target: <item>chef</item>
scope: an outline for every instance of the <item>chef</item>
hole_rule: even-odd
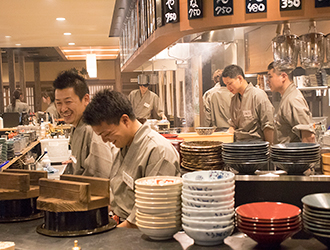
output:
[[[144,84],[140,82],[137,84],[139,85],[139,89],[134,90],[130,92],[128,98],[131,103],[133,107],[134,112],[138,120],[139,119],[140,120],[154,118],[158,118],[156,117],[152,117],[154,112],[160,117],[164,120],[166,120],[167,119],[161,107],[160,100],[160,99],[157,94],[156,94],[148,89],[149,85],[149,81],[148,83]],[[150,77],[146,76],[148,81]]]
[[[209,127],[226,128],[227,130],[230,126],[228,122],[230,115],[230,111],[229,111],[231,99],[233,95],[226,87],[226,86],[223,82],[221,75],[223,71],[219,69],[214,72],[213,76],[213,80],[215,84],[215,86],[204,93],[203,98],[203,102],[205,115],[205,119],[204,126]]]
[[[57,110],[67,124],[72,124],[73,128],[70,137],[70,142],[72,153],[74,157],[73,162],[64,162],[67,163],[72,163],[73,169],[70,169],[71,164],[66,168],[65,173],[71,173],[75,175],[82,175],[106,178],[108,179],[113,161],[113,155],[117,150],[113,145],[104,143],[93,131],[91,127],[82,121],[82,116],[84,111],[90,100],[89,91],[88,87],[83,77],[71,71],[65,71],[58,76],[53,83],[53,86],[55,90],[55,101]]]
[[[180,176],[179,154],[169,141],[145,124],[143,126],[135,117],[132,106],[126,96],[119,92],[107,90],[104,90],[96,94],[84,112],[83,117],[85,123],[91,125],[96,134],[100,136],[104,142],[112,142],[120,150],[115,158],[110,177],[110,183],[112,199],[111,200],[111,208],[119,222],[119,227],[135,227],[135,203],[134,180],[148,176]]]
[[[306,101],[301,92],[296,87],[292,80],[292,72],[289,74],[281,70],[273,62],[268,65],[268,72],[267,74],[269,86],[272,92],[279,92],[281,95],[281,99],[278,110],[275,115],[275,123],[274,142],[277,143],[302,142],[315,142],[315,137],[314,130],[312,127],[312,116]]]
[[[222,73],[222,78],[229,91],[235,95],[231,98],[230,115],[231,116],[229,123],[234,130],[234,137],[235,141],[243,141],[262,140],[267,141],[272,144],[273,140],[273,132],[274,128],[273,115],[273,107],[264,91],[253,86],[252,83],[247,83],[242,68],[236,65],[228,65]]]

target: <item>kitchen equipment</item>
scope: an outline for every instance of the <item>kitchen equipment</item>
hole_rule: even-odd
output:
[[[196,171],[184,174],[182,177],[183,181],[182,206],[182,226],[188,236],[194,239],[195,243],[199,245],[208,246],[222,244],[224,239],[231,234],[234,228],[234,198],[235,176],[232,172],[216,170],[212,170],[208,171]],[[221,191],[229,189],[229,193],[219,194]],[[227,185],[227,189],[223,189],[223,185]],[[193,189],[193,195],[188,194]],[[207,196],[205,196],[205,191],[207,191]],[[202,188],[205,184],[206,189]]]
[[[213,134],[214,130],[215,132],[216,127],[196,127],[195,130],[196,131],[198,135],[209,135]]]
[[[299,47],[299,39],[297,35],[291,34],[290,29],[289,23],[284,23],[283,35],[278,35],[274,38],[272,40],[272,45],[274,61],[277,66],[284,70],[289,70],[291,71],[296,68],[298,59]],[[280,33],[279,30],[279,26],[278,29],[278,34]]]
[[[110,196],[110,186],[109,179],[92,177],[68,175],[61,175],[60,180],[53,180],[43,178],[39,180],[40,190],[40,194],[37,200],[37,208],[44,211],[44,223],[38,226],[36,230],[38,233],[49,236],[61,237],[89,235],[110,230],[116,227],[117,223],[112,219],[109,218],[109,213],[108,208]]]
[[[222,158],[226,165],[228,167],[236,173],[241,174],[253,174],[257,170],[268,170],[268,165],[269,151],[268,153],[269,143],[267,142],[255,141],[255,142],[252,141],[248,142],[243,142],[223,143]]]
[[[51,139],[44,139],[40,140],[42,153],[44,153],[45,149],[47,148],[49,159],[50,157],[51,162],[60,162],[65,161],[70,157],[69,144],[69,139],[63,138],[55,138]]]
[[[180,177],[166,176],[158,176],[154,177],[146,177],[135,180],[135,191],[136,189],[135,203],[137,208],[136,217],[137,225],[140,231],[142,232],[152,239],[157,240],[163,240],[172,238],[174,234],[181,229],[181,215],[180,211],[181,207],[181,196],[182,180]]]
[[[281,244],[281,242],[290,237],[301,230],[301,219],[300,215],[301,211],[299,207],[289,204],[278,202],[255,202],[253,203],[247,203],[236,208],[236,225],[239,230],[247,235],[261,245],[269,247],[275,246]]]
[[[295,142],[297,143],[276,144],[271,147],[271,161],[274,166],[286,171],[289,174],[304,174],[305,171],[313,168],[320,159],[320,144],[313,143],[309,143]],[[308,174],[309,172],[305,172]]]
[[[330,68],[330,33],[325,36],[325,40],[326,60],[324,64],[324,65],[326,68]]]
[[[317,70],[323,65],[324,57],[324,41],[325,41],[323,33],[318,33],[316,30],[316,22],[314,21],[310,23],[309,32],[309,33],[299,36],[300,42],[300,61],[303,68],[308,69],[313,69]]]
[[[304,196],[301,200],[303,204],[303,223],[305,231],[310,233],[317,239],[329,248],[330,246],[330,226],[329,228],[330,222],[330,193],[315,193]]]
[[[37,208],[36,202],[39,195],[39,189],[38,182],[40,178],[47,178],[47,172],[43,171],[18,170],[10,169],[5,169],[0,175],[0,222],[11,222],[24,221],[36,219],[42,217],[43,213],[39,210]]]

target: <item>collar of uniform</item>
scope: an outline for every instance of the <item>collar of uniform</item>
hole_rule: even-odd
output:
[[[294,83],[291,83],[287,88],[284,93],[282,97],[283,100],[286,96],[287,96],[293,91],[297,88],[296,87]]]

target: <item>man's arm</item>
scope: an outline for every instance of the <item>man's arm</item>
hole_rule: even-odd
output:
[[[271,145],[273,144],[273,140],[274,130],[270,128],[265,128],[263,131],[264,137],[266,142],[267,140],[270,144]]]

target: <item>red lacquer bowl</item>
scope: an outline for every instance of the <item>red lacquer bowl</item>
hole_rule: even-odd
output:
[[[265,222],[269,221],[280,220],[284,220],[291,219],[298,216],[301,212],[300,208],[296,206],[289,204],[278,202],[256,202],[254,203],[250,203],[242,205],[236,208],[236,213],[240,216],[251,219],[256,220],[265,220]]]

